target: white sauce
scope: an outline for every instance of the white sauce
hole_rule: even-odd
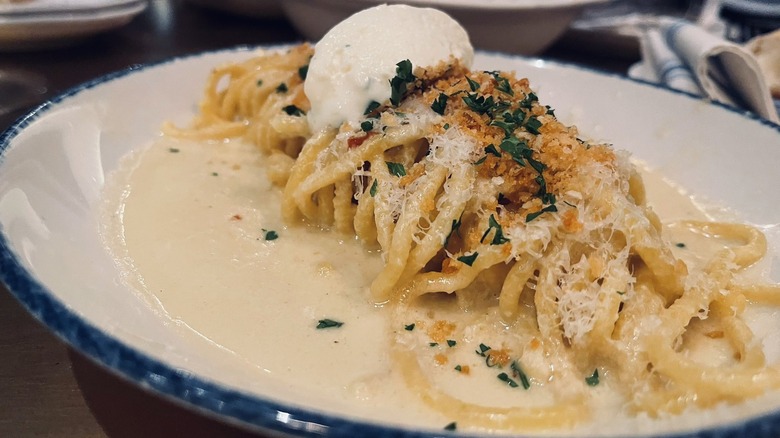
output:
[[[388,325],[390,310],[374,306],[366,287],[381,268],[380,256],[368,252],[353,238],[281,222],[279,190],[268,183],[256,148],[237,142],[215,144],[164,140],[141,152],[126,158],[121,169],[108,181],[105,197],[104,235],[108,245],[127,274],[127,283],[142,294],[182,338],[182,353],[193,347],[210,353],[222,382],[267,396],[304,393],[303,404],[367,419],[439,430],[451,420],[425,406],[404,384],[387,354],[391,337],[408,343],[423,335],[423,328],[410,332]],[[502,328],[486,326],[460,339],[447,364],[430,366],[430,378],[454,395],[489,405],[511,406],[545,402],[551,393],[540,386],[521,392],[499,383],[472,350]],[[630,430],[639,434],[699,427],[760,412],[780,405],[777,393],[743,404],[663,419],[623,416],[619,398],[606,380],[591,392],[595,419],[573,431],[550,431],[551,435],[585,434],[623,435]],[[663,182],[659,175],[644,174],[650,199],[664,199],[660,207],[661,216],[704,218],[687,197]],[[686,241],[687,247],[676,251],[683,257],[707,250],[708,240],[695,238],[685,229],[674,229],[670,241]],[[777,334],[777,310],[753,312],[758,340],[768,339],[769,327]],[[346,323],[338,329],[316,330],[319,319],[329,318]],[[445,346],[429,347],[423,339],[421,358],[446,350]],[[472,374],[468,378],[451,371],[455,363],[471,366]],[[491,310],[477,310],[466,317],[478,322]],[[449,308],[441,305],[434,317],[448,319]],[[264,238],[269,230],[277,231],[279,238],[269,241]],[[707,345],[697,349],[706,353]]]
[[[311,104],[308,120],[313,132],[330,127],[337,127],[346,121],[354,122],[362,118],[367,106],[373,101],[384,103],[390,98],[390,81],[396,74],[396,64],[407,59],[415,66],[434,66],[451,58],[458,58],[465,66],[470,67],[473,59],[473,50],[466,32],[459,24],[443,12],[428,8],[417,8],[404,5],[381,5],[358,12],[335,26],[316,44],[315,53],[310,62],[304,90]]]

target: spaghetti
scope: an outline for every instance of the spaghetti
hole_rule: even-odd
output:
[[[477,351],[489,366],[504,369],[502,381],[551,388],[551,402],[532,406],[484,406],[455,396],[436,384],[426,370],[424,355],[405,334],[395,337],[391,353],[407,381],[427,404],[466,425],[496,429],[525,430],[566,427],[588,419],[587,391],[600,376],[622,395],[629,412],[656,415],[752,398],[780,385],[780,369],[767,361],[742,315],[748,302],[778,305],[779,286],[747,284],[742,271],[766,255],[764,234],[747,225],[688,221],[675,225],[723,242],[725,247],[700,266],[688,266],[674,256],[658,217],[646,203],[642,180],[625,153],[581,139],[576,128],[560,123],[552,109],[540,103],[527,82],[510,73],[469,71],[455,60],[435,66],[412,68],[397,100],[369,105],[363,120],[345,123],[338,129],[310,132],[305,115],[310,106],[303,91],[305,68],[314,50],[303,44],[282,53],[269,53],[215,70],[208,81],[199,114],[189,129],[165,128],[170,135],[210,139],[243,137],[264,152],[272,181],[284,189],[282,210],[288,223],[305,222],[357,237],[367,246],[380,248],[385,265],[370,287],[375,301],[386,302],[396,324],[413,319],[436,327],[429,309],[440,305],[456,319],[447,336],[473,339],[482,326],[510,327],[487,334],[495,348],[482,344]],[[732,358],[715,366],[696,359],[687,348],[697,342],[712,342],[731,352]],[[398,74],[413,67],[401,60]]]

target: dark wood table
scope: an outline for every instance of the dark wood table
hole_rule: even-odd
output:
[[[67,437],[239,436],[246,435],[245,431],[195,415],[173,402],[148,394],[108,372],[70,349],[27,313],[21,305],[0,284],[0,437],[26,437],[30,436]],[[0,53],[0,70],[11,69],[45,77],[48,83],[46,92],[40,96],[40,101],[57,95],[75,85],[101,75],[137,64],[149,63],[184,54],[236,46],[301,41],[302,37],[284,18],[258,19],[208,9],[180,0],[151,0],[147,9],[126,26],[65,47],[35,51]],[[638,60],[638,53],[621,54],[617,57],[589,51],[580,36],[570,35],[540,56],[544,58],[579,64],[606,71],[624,73],[630,64]],[[0,132],[36,104],[31,102],[27,106],[0,117]]]

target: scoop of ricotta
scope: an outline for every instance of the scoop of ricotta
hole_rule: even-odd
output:
[[[367,107],[373,100],[382,103],[388,100],[391,94],[390,80],[396,75],[396,64],[407,59],[415,66],[434,66],[453,57],[458,58],[463,65],[470,67],[473,59],[473,49],[466,31],[454,20],[443,12],[429,8],[419,8],[403,5],[380,5],[356,13],[331,29],[315,46],[315,53],[309,64],[304,90],[311,104],[308,121],[313,132],[338,126],[347,121],[353,122],[362,118]]]

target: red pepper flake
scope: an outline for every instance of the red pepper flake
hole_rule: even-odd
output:
[[[377,133],[372,131],[367,133],[364,135],[355,136],[351,137],[347,140],[348,148],[355,148],[360,146],[368,139]]]

